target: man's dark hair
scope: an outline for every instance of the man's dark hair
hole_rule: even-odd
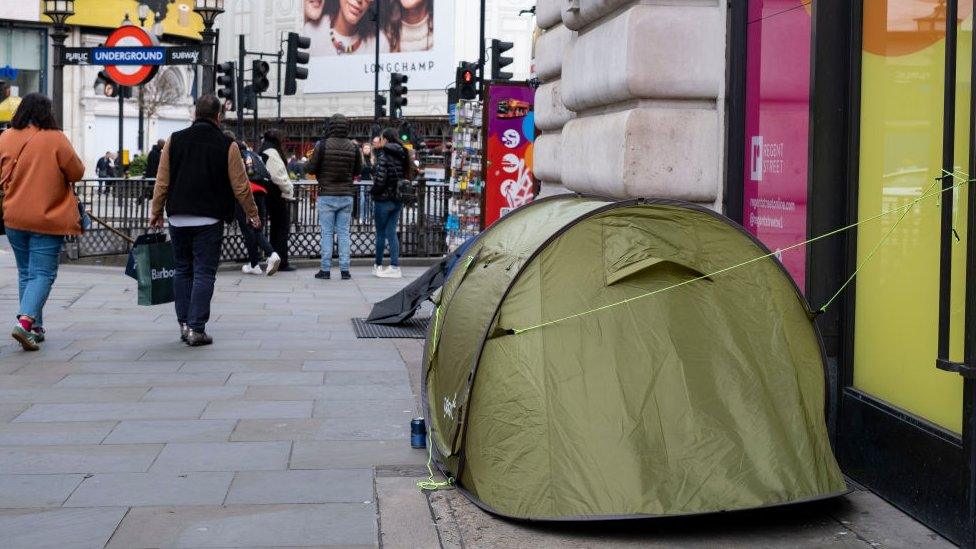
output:
[[[386,127],[382,132],[381,137],[385,139],[390,143],[394,143],[404,145],[400,139],[399,134],[395,129],[391,127]]]
[[[164,139],[160,139],[157,141],[157,145],[161,148],[163,148],[165,145],[166,141]]]
[[[195,104],[195,118],[200,119],[200,118],[216,120],[223,110],[223,105],[219,99],[214,94],[204,94],[198,98]]]
[[[49,130],[56,130],[60,128],[53,114],[53,104],[51,100],[43,94],[37,93],[30,93],[23,98],[14,115],[11,121],[11,126],[16,129],[23,129],[30,125],[33,125],[40,129]]]

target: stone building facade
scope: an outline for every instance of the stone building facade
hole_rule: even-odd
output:
[[[537,0],[537,24],[542,32],[536,42],[535,69],[541,84],[537,98],[537,124],[541,132],[536,143],[534,165],[545,194],[567,191],[601,194],[618,198],[661,197],[681,199],[721,209],[725,146],[726,4],[717,0]]]

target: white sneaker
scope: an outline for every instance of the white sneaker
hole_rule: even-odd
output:
[[[272,276],[278,272],[280,266],[281,260],[280,256],[275,252],[274,252],[268,257],[266,270],[265,274],[268,276]]]
[[[398,279],[402,278],[402,272],[398,266],[389,266],[380,276],[384,278],[389,278]]]
[[[262,276],[265,275],[260,265],[254,266],[252,267],[249,263],[245,263],[242,267],[242,273],[246,274]]]
[[[374,276],[382,278],[385,271],[385,268],[381,265],[379,265],[373,264],[372,268],[372,272]]]

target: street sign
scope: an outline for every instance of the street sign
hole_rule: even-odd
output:
[[[133,25],[123,25],[110,34],[103,47],[92,49],[91,63],[105,65],[105,72],[118,84],[125,86],[138,86],[150,80],[158,70],[158,66],[165,63],[165,51],[158,47],[158,42],[154,36],[140,27]]]
[[[150,48],[164,50],[164,60],[162,65],[192,65],[199,64],[201,56],[201,49],[197,46],[178,46],[170,47]],[[61,60],[63,65],[94,65],[105,64],[95,60],[95,50],[109,50],[109,48],[66,47],[62,49],[63,53]],[[125,48],[129,50],[136,50],[142,48]],[[126,64],[115,61],[111,62],[115,64]]]

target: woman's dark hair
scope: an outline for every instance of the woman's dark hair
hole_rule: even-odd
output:
[[[365,12],[355,27],[355,34],[354,38],[367,38],[373,35],[373,31],[369,29],[374,28],[369,16],[369,11]],[[323,13],[329,16],[330,23],[334,28],[336,19],[339,15],[340,9],[340,0],[325,0]]]
[[[382,131],[381,136],[385,140],[390,143],[396,143],[402,146],[403,144],[396,129],[391,127],[387,127]]]
[[[390,7],[381,12],[382,26],[389,42],[391,52],[399,52],[401,47],[402,21],[402,3],[398,0],[394,0],[388,3]],[[434,28],[434,0],[424,0],[426,6],[428,18],[427,20],[428,34],[432,36]]]
[[[272,148],[277,152],[282,160],[287,161],[282,147],[283,143],[283,132],[277,129],[268,129],[263,135],[263,142],[261,143],[260,150],[263,151]]]
[[[33,125],[40,129],[47,130],[56,130],[60,129],[58,124],[53,115],[53,102],[46,96],[39,93],[30,93],[23,98],[11,121],[11,126],[16,129],[23,129],[30,125]]]

